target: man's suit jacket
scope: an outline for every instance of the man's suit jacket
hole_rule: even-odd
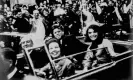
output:
[[[16,18],[16,20],[13,26],[15,27],[13,28],[17,28],[17,31],[21,33],[29,33],[31,30],[31,26],[27,20],[23,18]]]
[[[75,36],[71,35],[69,36],[65,36],[62,40],[61,49],[62,47],[62,53],[67,56],[67,55],[71,55],[79,52],[86,51],[88,46],[89,45],[86,45],[79,41]],[[84,54],[77,56],[76,57],[81,59],[82,58],[84,57]]]

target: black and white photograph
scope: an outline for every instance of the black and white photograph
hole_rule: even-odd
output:
[[[0,0],[0,80],[133,80],[133,0]]]

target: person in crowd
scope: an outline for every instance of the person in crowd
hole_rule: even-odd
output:
[[[7,29],[5,30],[11,32],[15,30],[13,26],[15,20],[13,16],[9,16],[11,17],[7,17],[6,20],[7,21],[6,23]]]
[[[83,61],[84,69],[84,70],[88,70],[88,69],[93,67],[94,66],[101,64],[106,63],[111,61],[111,57],[115,57],[116,56],[116,52],[115,54],[114,49],[112,44],[108,39],[104,39],[102,33],[102,32],[99,27],[100,26],[94,25],[89,25],[91,26],[87,29],[86,34],[86,40],[84,41],[89,42],[91,43],[88,48],[87,51],[88,51],[85,56]],[[91,51],[91,49],[97,49],[95,48],[100,48],[97,50]]]
[[[1,48],[0,52],[0,56],[2,59],[4,67],[5,70],[4,70],[7,75],[8,80],[22,80],[24,76],[22,73],[20,73],[16,66],[17,59],[15,51],[10,48],[6,48],[8,47],[4,48]]]
[[[103,2],[99,5],[101,9],[101,14],[99,14],[99,22],[103,22],[105,23],[104,27],[103,25],[104,33],[109,33],[111,36],[113,31],[113,26],[111,25],[116,24],[118,24],[117,18],[118,19],[116,14],[115,11],[115,3],[111,0],[107,2]]]
[[[28,7],[26,5],[22,5],[21,11],[23,12],[21,13],[25,13],[26,10],[27,12]]]
[[[64,27],[64,30],[65,34],[69,34],[69,31],[68,26],[65,26],[66,24],[66,20],[68,20],[64,18],[65,14],[66,13],[64,9],[60,7],[60,4],[56,4],[58,5],[54,12],[54,17],[55,21],[54,19],[53,24],[62,24]]]
[[[49,10],[46,8],[45,8],[41,10],[41,15],[43,19],[43,23],[46,29],[46,36],[49,36],[51,31],[52,22],[52,18],[53,17],[49,16]]]
[[[43,19],[41,18],[38,10],[34,10],[33,13],[33,20],[32,18],[31,23],[32,27],[28,35],[24,37],[30,37],[28,38],[32,40],[34,45],[38,45],[43,42],[44,39],[46,35],[45,34],[46,30],[45,32],[45,29],[43,22]]]
[[[48,2],[44,0],[43,3],[44,8],[46,8],[48,4]]]
[[[87,10],[83,9],[83,19],[84,23],[83,21],[84,25],[82,26],[84,26],[82,30],[82,34],[85,35],[86,33],[87,28],[92,24],[95,24],[99,26],[102,26],[103,24],[96,22],[94,16],[91,14],[93,13],[91,13]]]
[[[0,32],[4,32],[4,31],[6,27],[5,17],[4,16],[0,14]]]
[[[13,28],[16,28],[18,32],[23,33],[29,33],[31,29],[31,27],[29,23],[26,19],[23,18],[22,13],[20,9],[19,9],[15,11],[17,17],[15,22],[13,26],[15,27]]]
[[[23,16],[25,20],[26,19],[30,24],[32,18],[32,17],[28,10],[26,10],[23,12]],[[30,26],[31,26],[32,25],[30,25]]]
[[[2,35],[0,37],[0,41],[4,42],[6,44],[3,44],[7,47],[11,47],[11,43],[12,39],[10,36],[6,36]],[[0,15],[0,31],[1,33],[7,30],[6,28],[7,28],[6,22],[5,21],[5,17],[2,15]]]
[[[73,70],[74,67],[71,60],[65,57],[65,58],[55,61],[54,61],[53,65],[56,65],[54,66],[58,76],[61,77],[70,76],[68,75],[74,74],[74,68]],[[56,59],[61,58],[59,57],[63,57],[63,56],[60,45],[58,42],[58,40],[54,38],[50,38],[49,40],[46,40],[46,45],[48,49],[49,54],[53,60]],[[46,75],[51,75],[50,71],[52,70],[52,69],[50,65],[50,63],[48,63],[48,64],[40,69],[40,72],[42,72],[46,71],[44,72],[48,71],[49,73],[50,74],[46,73]],[[49,77],[50,79],[50,76]]]
[[[121,7],[121,13],[120,13],[123,20],[121,22],[122,26],[122,30],[128,32],[129,34],[130,30],[130,22],[129,13],[130,15],[129,11],[132,4],[132,0],[125,0],[124,2],[123,0],[123,5]]]
[[[42,2],[40,2],[39,7],[39,9],[43,9],[44,7]]]
[[[79,32],[80,28],[81,30],[81,25],[79,13],[80,11],[77,10],[77,6],[76,3],[74,4],[73,5],[74,10],[66,6],[69,6],[67,4],[65,5],[66,9],[65,7],[66,12],[65,16],[64,20],[65,18],[65,23],[64,27],[68,27],[68,30],[69,34],[76,35],[74,36],[79,36],[80,35]]]
[[[42,19],[40,16],[40,14],[38,10],[34,10],[33,13],[33,19],[31,23],[32,24],[32,28],[30,33],[33,33],[34,38],[40,39],[44,39],[45,35],[45,28],[43,24]]]

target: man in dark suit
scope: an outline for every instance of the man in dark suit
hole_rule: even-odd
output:
[[[86,45],[81,42],[77,39],[75,35],[65,35],[64,32],[64,28],[62,26],[58,25],[54,25],[53,27],[52,25],[53,31],[52,35],[53,33],[53,37],[57,38],[58,39],[60,44],[61,44],[62,55],[68,56],[69,55],[75,54],[79,52],[86,51],[88,46],[89,45]],[[84,59],[84,54],[77,56],[74,57],[78,60],[79,63],[81,59],[82,60],[83,57]]]
[[[29,33],[31,30],[31,26],[29,22],[24,18],[23,19],[22,13],[20,9],[19,9],[15,11],[15,13],[17,17],[15,22],[13,26],[14,26],[15,30],[16,28],[18,32],[23,33]]]
[[[2,48],[0,51],[0,57],[2,58],[5,71],[5,72],[7,75],[8,80],[22,80],[24,76],[23,74],[19,72],[19,71],[15,65],[16,65],[16,53],[10,48]]]

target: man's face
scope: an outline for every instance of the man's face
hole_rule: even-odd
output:
[[[34,18],[37,19],[39,18],[39,11],[37,10],[36,9],[33,13]]]
[[[57,28],[53,30],[54,37],[58,39],[61,39],[64,34],[65,33],[61,30]]]
[[[29,38],[25,38],[27,37],[21,39],[21,46],[23,49],[28,48],[33,46],[33,43],[31,39]]]
[[[18,12],[17,15],[18,18],[22,18],[22,12]]]

